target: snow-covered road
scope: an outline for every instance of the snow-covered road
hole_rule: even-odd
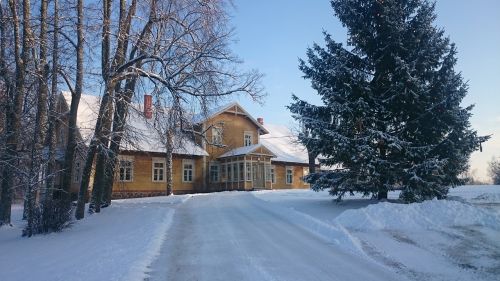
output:
[[[178,207],[159,256],[151,266],[150,276],[147,280],[295,280],[403,280],[405,279],[364,258],[340,249],[336,244],[331,243],[292,223],[276,208],[283,208],[274,204],[255,198],[251,193],[237,192],[222,193],[194,196]]]

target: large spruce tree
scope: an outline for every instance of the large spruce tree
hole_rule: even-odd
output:
[[[467,93],[467,86],[460,74],[455,71],[456,57],[456,48],[444,34],[443,30],[432,25],[436,17],[434,3],[423,0],[332,0],[331,4],[336,15],[348,31],[348,43],[346,47],[335,41],[325,32],[325,48],[316,44],[307,51],[307,62],[300,60],[300,68],[321,97],[323,105],[314,105],[293,96],[293,102],[289,107],[295,118],[302,123],[306,131],[298,137],[311,153],[322,155],[322,164],[330,169],[310,174],[307,179],[315,190],[330,189],[331,194],[340,198],[347,192],[360,192],[367,196],[386,198],[389,190],[401,189],[401,198],[407,202],[412,202],[445,197],[449,188],[461,184],[459,175],[467,170],[469,157],[489,137],[480,137],[470,126],[471,106],[461,108],[461,102]]]

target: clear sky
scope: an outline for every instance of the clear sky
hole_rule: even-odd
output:
[[[337,42],[345,42],[347,37],[346,31],[334,16],[329,0],[235,0],[236,9],[232,11],[232,24],[235,29],[237,41],[232,49],[245,61],[244,67],[259,69],[265,76],[263,83],[268,94],[262,106],[253,103],[246,97],[239,97],[238,101],[256,117],[264,117],[265,122],[293,126],[293,120],[285,106],[291,103],[291,93],[314,103],[319,103],[319,98],[310,87],[309,81],[302,78],[302,74],[298,69],[298,58],[305,58],[306,48],[314,42],[323,43],[322,29],[328,31]],[[473,154],[471,161],[473,172],[482,179],[487,179],[487,163],[494,156],[500,156],[500,0],[438,0],[436,4],[437,19],[436,25],[445,29],[446,33],[458,47],[458,61],[457,68],[469,82],[469,94],[464,101],[464,105],[475,104],[473,112],[472,125],[481,135],[493,134],[492,139],[484,145],[482,153],[477,152]]]

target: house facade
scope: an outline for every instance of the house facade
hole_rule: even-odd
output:
[[[283,126],[269,124],[265,126],[263,118],[254,118],[239,103],[233,102],[213,110],[204,115],[194,116],[193,121],[197,130],[204,133],[191,136],[174,136],[173,170],[173,194],[240,190],[310,188],[302,179],[308,172],[307,154],[304,148],[297,144],[288,129]],[[164,142],[153,129],[155,120],[151,115],[147,100],[142,104],[138,105],[131,112],[127,122],[129,131],[120,153],[113,189],[113,198],[125,198],[166,195],[166,170]],[[72,191],[78,191],[86,148],[92,135],[98,108],[99,98],[94,96],[82,95],[78,116],[79,137],[81,144],[75,160],[74,177]],[[72,96],[64,92],[59,99],[61,113],[68,109]],[[64,128],[58,132],[58,138],[64,146]]]

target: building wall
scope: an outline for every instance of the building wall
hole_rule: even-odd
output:
[[[301,177],[305,176],[308,172],[308,166],[304,164],[304,165],[288,163],[280,162],[272,162],[272,164],[275,168],[275,175],[276,179],[272,186],[273,189],[305,189],[309,188],[309,184],[304,182]],[[291,184],[286,184],[286,168],[290,166],[293,170],[293,179]]]
[[[153,158],[157,158],[161,159],[162,155],[154,155],[146,153],[124,153],[120,156],[133,157],[133,174],[132,181],[128,182],[119,181],[119,171],[118,166],[113,187],[113,198],[139,197],[150,196],[166,195],[166,174],[163,182],[153,182]],[[203,183],[202,176],[202,158],[178,155],[174,155],[173,160],[173,190],[174,194],[181,194],[198,192]],[[182,177],[183,169],[182,164],[185,159],[194,161],[193,182],[184,182]]]
[[[253,144],[257,144],[259,139],[258,134],[258,127],[247,117],[241,114],[235,113],[224,112],[212,118],[205,122],[205,129],[212,125],[217,126],[221,123],[223,124],[223,143],[225,146],[223,148],[211,145],[206,146],[206,150],[209,155],[209,160],[215,159],[219,156],[228,151],[236,148],[244,146],[244,133],[247,131],[252,132],[253,138]],[[212,139],[212,131],[210,128],[207,132],[207,139],[211,141]],[[236,107],[230,111],[238,112]]]

